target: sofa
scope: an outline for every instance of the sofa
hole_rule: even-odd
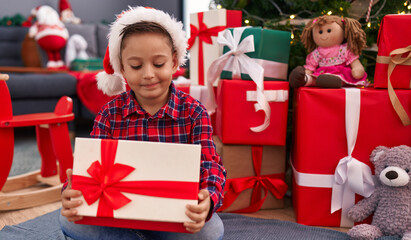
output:
[[[0,27],[0,72],[9,74],[11,78],[7,82],[12,100],[13,110],[13,115],[41,112],[46,112],[53,111],[56,104],[61,96],[70,96],[73,100],[73,111],[77,119],[93,119],[95,115],[82,105],[76,93],[77,80],[70,72],[66,71],[55,72],[49,71],[45,68],[33,68],[25,66],[22,56],[22,43],[28,31],[27,27],[14,27]],[[78,34],[84,37],[88,44],[86,51],[90,58],[103,58],[107,47],[107,35],[109,27],[102,24],[65,24],[71,37],[74,34]],[[47,58],[45,52],[38,48],[42,66],[46,66]],[[64,60],[65,48],[61,51]],[[73,129],[73,124],[69,127]]]

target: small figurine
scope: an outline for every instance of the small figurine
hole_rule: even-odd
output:
[[[68,31],[65,26],[60,20],[58,13],[52,8],[46,5],[42,5],[32,10],[32,14],[36,16],[37,21],[30,27],[29,32],[29,37],[34,37],[40,47],[46,51],[48,57],[47,68],[64,68],[65,66],[62,60],[60,52],[65,46],[69,35]]]

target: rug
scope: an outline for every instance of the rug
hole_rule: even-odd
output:
[[[308,226],[303,225],[291,222],[269,219],[262,219],[243,216],[238,214],[224,213],[218,213],[223,222],[225,230],[224,240],[286,240],[290,239],[295,240],[324,240],[329,239],[338,240],[349,239],[346,233],[344,233],[332,230]],[[60,229],[58,218],[60,211],[59,209],[52,212],[17,225],[9,226],[5,226],[0,232],[0,239],[25,240],[43,240],[47,239],[66,240],[73,240],[64,236]],[[399,240],[399,238],[391,237],[383,237],[378,240]]]
[[[34,171],[40,169],[41,165],[41,159],[37,148],[35,134],[33,131],[31,135],[25,136],[20,134],[16,134],[15,139],[15,143],[13,160],[11,169],[9,175],[10,177]]]

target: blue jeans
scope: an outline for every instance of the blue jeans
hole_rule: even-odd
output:
[[[141,240],[158,239],[164,239],[193,240],[197,239],[202,240],[222,240],[224,233],[224,227],[220,218],[217,214],[213,214],[212,218],[207,222],[200,232],[194,234],[186,233],[180,233],[156,231],[138,230],[135,229],[119,228],[98,226],[77,224],[70,222],[64,217],[60,215],[60,223],[63,234],[76,240],[89,240],[96,239],[100,240],[107,239],[137,239]]]

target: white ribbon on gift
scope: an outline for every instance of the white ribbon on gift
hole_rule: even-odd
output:
[[[264,68],[251,58],[244,53],[254,52],[254,35],[249,35],[240,42],[241,36],[246,27],[242,27],[240,28],[233,28],[233,35],[228,29],[218,33],[217,42],[221,45],[229,47],[230,51],[229,51],[215,60],[210,66],[207,73],[207,84],[210,96],[209,99],[210,103],[208,104],[209,108],[208,110],[210,114],[216,110],[216,106],[213,88],[213,84],[217,79],[225,67],[231,69],[233,78],[240,78],[241,73],[245,73],[249,75],[257,87],[257,103],[254,104],[255,111],[263,110],[265,114],[264,124],[256,127],[250,127],[250,130],[254,132],[260,132],[265,130],[269,126],[271,111],[269,104],[264,94]]]
[[[288,100],[288,90],[266,90],[263,92],[268,102],[284,102]],[[246,100],[252,102],[258,101],[257,100],[257,91],[247,91],[246,94]]]
[[[310,174],[297,172],[293,167],[296,184],[300,186],[313,187],[320,187],[327,188],[332,187],[331,210],[331,214],[342,208],[340,227],[352,227],[354,223],[347,215],[348,210],[355,204],[355,193],[368,198],[373,192],[375,188],[374,179],[370,167],[363,163],[352,157],[352,153],[355,147],[358,131],[361,100],[361,94],[359,89],[355,88],[345,88],[346,99],[345,110],[345,119],[348,155],[340,160],[336,168],[334,175],[320,174]]]
[[[332,191],[331,214],[342,208],[342,215],[341,224],[344,225],[353,226],[353,222],[348,218],[347,213],[350,207],[352,207],[355,203],[355,193],[368,198],[374,192],[374,183],[371,170],[369,166],[352,157],[352,153],[355,147],[358,131],[360,115],[361,96],[360,89],[354,88],[346,88],[345,91],[346,104],[345,109],[345,119],[348,156],[345,157],[340,160],[336,168],[334,175],[334,181]]]
[[[264,77],[274,78],[284,80],[286,81],[287,79],[288,64],[279,62],[272,61],[261,59],[254,59],[254,61],[255,61],[264,68]]]

